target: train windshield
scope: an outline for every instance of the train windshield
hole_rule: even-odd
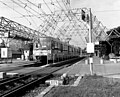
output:
[[[50,38],[45,37],[41,37],[43,38],[40,38],[39,44],[40,42],[39,47],[40,45],[39,49],[46,50],[50,50],[51,48],[51,42]]]

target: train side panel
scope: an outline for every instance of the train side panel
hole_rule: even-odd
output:
[[[81,56],[80,55],[80,48],[76,47],[73,46],[66,43],[62,42],[58,39],[57,39],[50,37],[40,37],[42,38],[38,41],[34,42],[33,53],[33,59],[37,61],[44,62],[55,62],[66,60],[72,58]]]

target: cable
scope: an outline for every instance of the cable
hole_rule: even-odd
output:
[[[35,28],[37,26],[36,22],[32,19],[28,12],[26,11],[28,15],[35,25]]]
[[[52,14],[53,14],[53,13],[50,8],[45,1],[46,0],[43,0],[46,5]]]
[[[34,14],[30,11],[25,8],[18,3],[13,0],[11,0],[11,1],[19,6],[28,12],[32,14],[37,17],[37,18],[42,20],[43,22],[43,20]],[[28,6],[25,7],[27,7],[34,11],[35,12],[40,15],[38,12]],[[25,5],[24,3],[19,0],[18,1]]]
[[[53,2],[52,0],[51,0],[51,4],[57,7],[57,8],[61,8],[58,6],[54,3]]]
[[[59,5],[65,14],[67,18],[68,16],[69,21],[70,20],[69,16],[66,14],[63,8],[58,1],[59,0],[56,0]]]
[[[81,36],[81,34],[80,34],[78,32],[79,36]],[[65,9],[69,11],[67,8]],[[83,40],[83,37],[82,37],[82,40]],[[76,23],[74,25],[76,25]],[[85,41],[83,41],[85,43]],[[66,7],[66,6],[65,6]],[[71,16],[72,17],[72,16]],[[76,26],[75,26],[76,27]],[[76,28],[75,28],[76,29]]]
[[[2,2],[3,4],[5,4],[6,6],[8,5]],[[31,29],[34,32],[34,31],[37,32],[37,31]],[[27,28],[27,27],[23,26],[24,28]],[[42,33],[39,34],[44,35]],[[9,7],[9,6],[8,7]],[[10,7],[11,8],[11,7]],[[21,13],[20,13],[21,14]],[[23,15],[22,15],[23,16]],[[18,24],[18,23],[17,24]],[[30,29],[30,28],[29,29]]]
[[[75,17],[76,17],[77,20],[79,21],[77,18],[77,17],[73,15]],[[68,10],[66,7],[65,5],[66,10]],[[72,10],[71,13],[73,14]],[[73,18],[72,16],[70,17]],[[59,3],[59,2],[58,1],[58,3]],[[70,7],[70,6],[69,5],[69,7]],[[85,24],[85,26],[86,26],[86,25]]]
[[[13,8],[9,6],[5,3],[1,1],[0,0],[1,3],[13,10],[17,13],[21,15],[21,16],[25,16],[22,14],[18,11],[17,11]],[[30,21],[25,17],[25,18],[30,24]]]
[[[49,20],[47,20],[44,16],[44,18],[48,24],[49,23],[51,26],[53,23],[49,22]],[[41,12],[46,16],[48,16],[44,11],[40,8]],[[28,0],[25,1],[27,1],[31,4],[37,7],[39,6],[37,6],[33,3]],[[47,18],[51,19],[49,18],[51,17],[53,19],[52,22],[53,22],[54,19],[55,23],[56,21],[50,14],[49,16],[51,16]],[[58,27],[60,29],[57,25],[55,26]]]
[[[18,5],[27,11],[33,14],[34,15],[33,13],[22,6],[13,0],[10,1],[12,1],[16,4]],[[42,19],[38,17],[40,19],[43,21]],[[41,34],[43,33],[38,32]],[[22,1],[21,3],[23,3]],[[19,0],[19,1],[20,1],[21,0]],[[28,7],[28,6],[27,5],[27,7]],[[35,12],[36,12],[36,11],[35,10]]]
[[[54,14],[51,10],[50,8],[45,1],[46,0],[43,0],[46,5],[52,14],[53,16]],[[55,22],[56,20],[52,17],[51,15],[52,19],[54,19]],[[57,28],[57,25],[56,26]],[[59,27],[59,29],[60,29],[60,28]]]
[[[92,11],[95,12],[113,12],[120,11],[120,9],[116,10],[106,10],[96,11]]]
[[[44,0],[45,4],[47,3],[45,2]],[[49,9],[48,5],[47,6]],[[27,1],[28,1],[29,0],[27,0]],[[50,9],[50,11],[51,11],[51,10]]]
[[[64,10],[65,15],[66,15],[70,21],[71,21],[68,16],[68,14],[67,16],[65,12]],[[61,5],[60,5],[58,1],[57,2],[60,6],[62,9],[63,9]]]

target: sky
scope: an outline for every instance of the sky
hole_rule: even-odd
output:
[[[92,9],[92,13],[98,18],[98,20],[102,22],[104,26],[105,26],[109,29],[113,29],[112,28],[120,26],[120,19],[119,21],[120,15],[120,0],[70,0],[70,4],[72,8],[84,8],[82,7],[90,8]],[[0,16],[4,16],[9,18],[10,19],[14,20],[23,24],[24,24],[24,19],[22,18],[17,18],[21,15],[15,12],[15,11],[4,5],[0,2]],[[10,0],[0,0],[1,1],[5,2],[6,4],[11,5],[9,6],[15,9],[18,9],[20,13],[22,13],[22,9],[16,5]],[[43,1],[44,0],[30,0],[31,1],[37,3],[41,1],[42,1],[43,4]],[[53,1],[53,2],[56,0],[45,0],[44,1],[48,2],[49,1]],[[30,23],[29,22],[26,24],[24,25],[30,26]],[[35,25],[31,25],[34,27],[35,27]],[[58,1],[63,1],[61,0],[57,0]],[[20,1],[24,1],[26,0],[22,0]],[[24,10],[23,13],[25,13]],[[16,1],[18,0],[13,0]],[[45,6],[44,7],[45,9]]]
[[[112,28],[120,26],[120,0],[71,0],[71,5],[73,8],[78,7],[78,8],[81,7],[79,8],[85,7],[90,8],[92,9],[92,13],[98,18],[98,20],[102,22],[104,26],[105,26],[109,29],[113,29]]]
[[[119,26],[120,26],[120,0],[70,0],[70,4],[71,8],[83,8],[85,7],[89,9],[90,7],[93,15],[96,16],[99,21],[105,26],[109,29],[115,28]],[[7,18],[17,22],[21,24],[34,29],[37,30],[40,24],[42,23],[41,20],[35,17],[24,17],[21,15],[29,15],[31,14],[19,6],[14,3],[17,2],[19,3],[17,4],[21,4],[24,8],[28,9],[28,7],[25,7],[28,6],[36,10],[37,12],[42,13],[41,10],[37,10],[39,9],[31,4],[26,3],[27,0],[0,0],[0,16],[3,16]],[[64,0],[28,0],[35,3],[36,5],[41,4],[42,4],[41,7],[46,13],[49,13],[50,11],[46,5],[45,4],[46,2],[52,11],[59,9],[60,9],[60,7],[58,3],[55,3],[58,1],[61,5],[61,1],[66,1]],[[25,5],[19,2],[19,1],[23,2],[27,5],[25,6]],[[35,15],[39,15],[37,13],[33,12],[31,12],[35,14]],[[55,5],[57,6],[53,6],[53,2]],[[4,4],[2,3],[3,1],[4,3]],[[5,5],[6,3],[7,5],[7,6]],[[82,46],[84,43],[82,44],[81,42]]]

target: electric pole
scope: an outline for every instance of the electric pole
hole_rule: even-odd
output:
[[[94,45],[93,46],[95,45],[92,43],[92,26],[93,28],[92,18],[91,7],[89,10],[89,18],[90,16],[89,21],[89,43],[92,45],[90,46]],[[93,58],[92,53],[90,53],[89,60],[90,68],[90,72],[92,76],[93,74]],[[94,47],[93,48],[94,50]],[[89,49],[89,48],[88,47],[88,49]]]

